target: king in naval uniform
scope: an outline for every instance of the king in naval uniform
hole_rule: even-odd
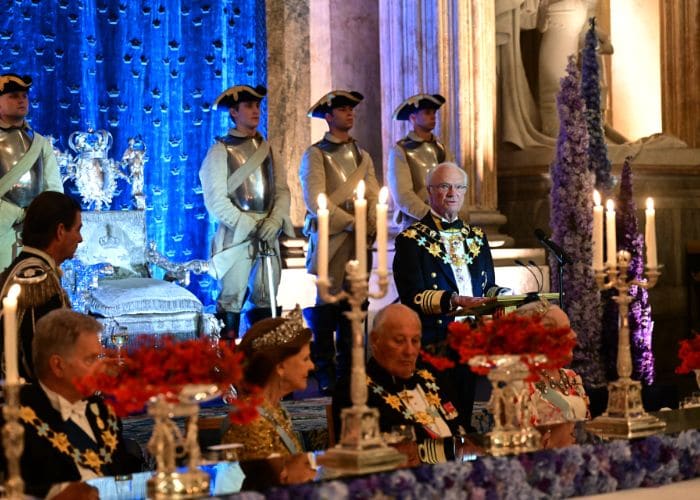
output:
[[[286,170],[281,164],[274,162],[268,143],[257,130],[260,118],[260,103],[267,91],[263,86],[236,85],[223,92],[215,101],[214,108],[226,108],[235,124],[225,136],[218,137],[204,159],[199,174],[203,190],[204,202],[211,216],[220,223],[213,240],[210,273],[221,281],[221,292],[218,298],[218,312],[225,325],[221,338],[234,339],[238,336],[242,309],[247,301],[251,303],[249,323],[270,315],[271,293],[277,294],[281,273],[279,238],[282,233],[293,237],[293,227],[289,218],[290,195],[286,179]],[[273,291],[269,286],[271,278]]]
[[[11,73],[0,75],[0,271],[6,268],[19,252],[17,246],[17,236],[20,232],[26,209],[34,198],[44,190],[63,192],[59,168],[50,142],[30,128],[25,119],[29,111],[28,91],[32,84],[32,79],[28,76],[21,76]]]

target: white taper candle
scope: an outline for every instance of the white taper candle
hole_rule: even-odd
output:
[[[607,240],[606,238],[607,246],[607,264],[611,269],[615,269],[617,265],[616,229],[616,222],[615,217],[616,217],[613,199],[608,199],[606,205],[606,230]]]
[[[361,275],[367,274],[367,228],[366,224],[367,208],[367,201],[364,197],[365,189],[365,185],[364,180],[360,180],[357,186],[356,193],[356,199],[354,203],[355,229],[355,241],[356,259],[359,265],[358,269]]]
[[[19,382],[18,365],[18,341],[17,318],[17,299],[20,293],[21,289],[19,284],[15,283],[9,288],[7,296],[2,301],[3,306],[4,328],[4,344],[5,366],[5,378],[6,384],[16,384]]]
[[[603,237],[603,208],[601,204],[601,197],[598,191],[594,190],[593,196],[594,198],[593,221],[593,232],[592,236],[593,244],[593,270],[600,270],[604,269],[603,249],[604,248]]]
[[[656,269],[658,266],[656,237],[655,220],[655,211],[653,198],[649,197],[646,201],[646,211],[645,209],[646,216],[645,237],[647,257],[647,266],[652,269]]]
[[[317,206],[318,240],[317,265],[318,280],[326,280],[328,277],[328,261],[329,257],[328,253],[329,243],[329,211],[327,208],[327,201],[325,193],[318,194]]]

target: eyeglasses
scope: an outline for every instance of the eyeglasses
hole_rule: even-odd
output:
[[[459,193],[464,193],[467,189],[467,185],[461,184],[457,184],[441,183],[433,185],[428,186],[436,189],[441,192],[447,192],[452,189]]]

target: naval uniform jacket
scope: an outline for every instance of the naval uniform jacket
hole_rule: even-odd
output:
[[[54,483],[81,481],[81,475],[72,456],[60,449],[65,449],[65,436],[71,443],[76,442],[75,432],[62,417],[60,412],[54,409],[39,383],[22,386],[20,397],[21,409],[20,420],[24,428],[24,449],[21,459],[20,466],[26,492],[44,498]],[[142,470],[142,463],[139,458],[127,453],[122,437],[122,429],[121,422],[100,398],[93,396],[87,400],[86,415],[96,440],[92,441],[83,431],[81,438],[91,441],[96,456],[110,456],[109,463],[105,463],[100,467],[102,476],[110,476],[135,473]],[[0,458],[2,470],[7,471],[4,452]],[[87,447],[76,445],[75,449],[85,449]]]
[[[423,330],[422,343],[426,345],[445,340],[448,323],[452,321],[450,299],[453,293],[459,293],[458,286],[432,213],[428,213],[422,220],[413,224],[396,237],[393,267],[394,279],[401,302],[416,311],[421,318]],[[456,227],[460,229],[464,242],[472,288],[473,297],[495,296],[500,289],[495,283],[495,273],[489,245],[485,233],[478,227],[470,226],[458,219]]]
[[[393,427],[403,425],[409,425],[414,427],[417,441],[421,442],[427,439],[435,439],[426,428],[413,418],[407,417],[406,407],[397,405],[394,398],[405,390],[413,390],[419,384],[426,394],[432,393],[437,394],[440,404],[439,414],[450,429],[452,436],[460,436],[466,428],[464,417],[451,402],[450,387],[446,387],[441,377],[419,364],[413,375],[407,379],[400,379],[391,375],[372,357],[367,361],[366,370],[368,389],[368,395],[367,406],[378,409],[380,417],[379,422],[381,432],[391,432]],[[340,440],[341,425],[340,418],[341,410],[352,406],[350,391],[350,377],[345,377],[339,380],[333,395],[332,406],[337,439]]]
[[[26,265],[29,258],[33,259],[32,268],[24,272],[47,274],[47,278],[39,283],[30,285],[32,290],[31,295],[45,298],[42,303],[31,306],[24,309],[21,321],[18,327],[20,337],[18,341],[19,355],[19,375],[29,381],[34,380],[32,354],[32,342],[36,322],[43,316],[56,309],[70,306],[68,296],[61,286],[60,281],[60,271],[51,258],[44,251],[25,246],[23,250],[0,276],[0,289],[5,289],[5,283],[15,275],[21,263]],[[4,324],[0,323],[0,331],[4,332]],[[4,354],[4,346],[0,346],[0,351]]]

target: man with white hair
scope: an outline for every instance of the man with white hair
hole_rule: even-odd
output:
[[[391,432],[397,426],[413,426],[418,443],[422,446],[421,457],[428,461],[435,461],[449,458],[454,449],[452,440],[447,440],[444,448],[431,441],[460,436],[467,427],[464,415],[454,406],[445,392],[437,375],[418,363],[421,346],[421,321],[416,312],[401,304],[391,304],[380,311],[375,317],[370,335],[372,357],[368,360],[366,368],[368,392],[368,406],[379,409],[381,432]],[[340,379],[333,398],[333,411],[337,430],[340,431],[340,415],[342,408],[351,406],[349,379]]]
[[[394,278],[401,302],[415,310],[421,318],[424,344],[432,344],[445,339],[448,325],[457,310],[469,311],[490,301],[503,289],[496,285],[492,257],[486,236],[481,228],[469,225],[458,217],[468,186],[467,173],[456,164],[447,162],[440,164],[428,173],[426,181],[430,207],[430,212],[420,221],[413,224],[397,236],[395,246],[396,251],[393,264]]]
[[[395,243],[395,255],[393,263],[394,278],[401,302],[416,311],[421,319],[424,345],[436,344],[445,340],[449,323],[454,320],[457,314],[468,314],[473,309],[495,300],[495,296],[505,290],[495,284],[494,268],[488,241],[483,230],[460,219],[459,215],[468,186],[467,173],[456,164],[447,162],[438,165],[427,174],[426,183],[429,198],[430,212],[420,221],[413,224],[397,236]],[[456,405],[470,422],[475,393],[476,378],[467,366],[458,366],[451,372],[456,385]]]

